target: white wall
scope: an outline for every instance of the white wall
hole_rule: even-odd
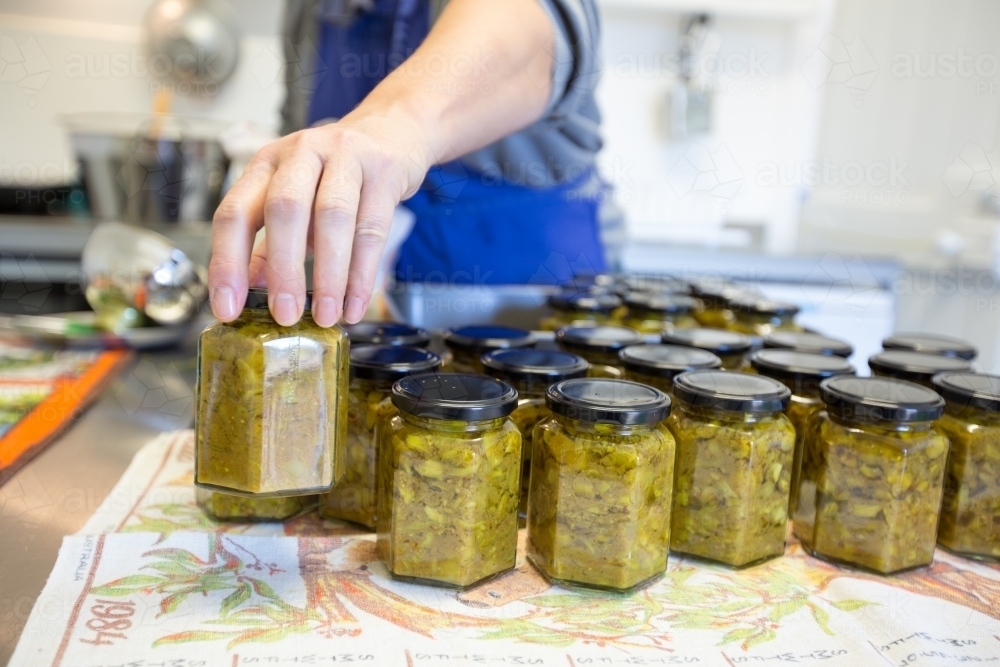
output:
[[[604,172],[617,188],[615,202],[624,210],[631,237],[699,245],[723,245],[740,239],[723,230],[727,223],[762,225],[765,250],[786,254],[794,250],[802,189],[777,187],[761,176],[776,165],[805,163],[814,158],[824,85],[814,85],[801,69],[820,43],[832,10],[832,1],[787,3],[759,2],[753,16],[746,9],[756,4],[708,0],[704,2],[604,0],[603,58],[605,69],[599,93],[607,143],[601,157]],[[663,129],[664,102],[676,79],[676,68],[657,66],[677,51],[683,16],[676,9],[697,7],[720,8],[713,21],[720,38],[713,130],[709,134],[682,141],[670,140]]]
[[[150,113],[157,83],[146,71],[141,49],[141,21],[152,0],[0,0],[0,159],[0,186],[58,183],[72,175],[75,165],[59,116],[77,112],[123,112]],[[280,78],[280,44],[276,38],[282,3],[277,0],[230,0],[243,30],[240,64],[232,77],[213,98],[174,96],[173,112],[230,121],[246,119],[276,129],[278,121],[278,110],[283,94]]]

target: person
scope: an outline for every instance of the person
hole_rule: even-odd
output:
[[[578,271],[603,271],[605,266],[597,221],[602,189],[593,164],[601,143],[594,89],[600,72],[595,50],[600,24],[594,0],[286,0],[285,36],[287,96],[282,109],[284,137],[260,149],[222,201],[214,217],[209,283],[212,310],[221,321],[232,321],[240,313],[249,286],[267,286],[270,312],[280,325],[293,325],[302,316],[306,289],[304,262],[310,249],[314,258],[312,316],[320,326],[359,322],[367,308],[395,207],[402,202],[416,214],[413,230],[400,249],[395,271],[397,280],[497,283],[560,282]],[[255,235],[263,227],[265,239],[254,248]]]

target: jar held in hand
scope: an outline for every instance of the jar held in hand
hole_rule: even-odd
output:
[[[302,320],[290,327],[282,327],[273,320],[268,310],[266,289],[251,289],[244,309],[233,323],[214,322],[200,335],[198,357],[195,477],[198,487],[230,494],[256,496],[300,495],[328,491],[344,472],[343,449],[347,427],[348,369],[348,338],[340,327],[321,328],[312,320],[308,300]]]

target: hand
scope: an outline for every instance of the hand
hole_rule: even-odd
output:
[[[290,327],[303,315],[306,287],[304,261],[310,249],[314,254],[312,317],[320,326],[332,326],[343,316],[349,324],[360,320],[367,309],[395,206],[417,190],[433,160],[418,120],[399,108],[382,113],[360,112],[361,108],[337,123],[293,133],[260,149],[220,205],[213,220],[213,254],[208,272],[212,312],[222,321],[233,321],[242,309],[249,286],[267,286],[270,312],[278,324]],[[254,237],[261,226],[266,230],[264,243],[253,250]]]

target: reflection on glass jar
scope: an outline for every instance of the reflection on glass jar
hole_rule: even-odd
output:
[[[842,340],[810,332],[776,331],[766,336],[763,341],[763,347],[767,349],[785,349],[810,354],[831,355],[846,358],[850,357],[854,351],[850,344]]]
[[[642,292],[633,292],[626,296],[624,300],[627,311],[623,324],[643,333],[658,334],[666,328],[691,328],[699,326],[693,315],[697,302],[691,297],[685,295],[667,294],[657,294]]]
[[[500,350],[484,355],[482,360],[486,374],[510,384],[518,391],[518,406],[510,416],[522,434],[522,471],[519,515],[524,519],[527,509],[527,490],[532,454],[532,434],[535,424],[551,415],[545,403],[545,391],[553,384],[564,380],[584,377],[589,367],[588,362],[580,356],[562,351],[525,349],[521,350]]]
[[[938,536],[938,543],[952,552],[975,559],[1000,560],[1000,377],[968,373],[944,373],[934,379],[935,388],[946,400],[946,411],[940,422],[940,426],[949,439],[950,447],[947,463]]]
[[[517,406],[517,393],[509,384],[479,375],[442,373],[409,376],[393,384],[392,401],[399,412],[381,423],[378,471],[377,547],[391,575],[396,579],[456,588],[467,588],[515,567],[521,462],[521,434],[508,416]]]
[[[562,349],[580,356],[587,360],[590,365],[588,376],[597,378],[623,379],[625,374],[618,356],[619,352],[628,346],[643,343],[643,336],[636,331],[626,327],[608,325],[606,326],[583,326],[565,327],[556,331],[556,340]]]
[[[855,368],[842,357],[827,355],[810,354],[778,349],[765,349],[754,353],[751,358],[751,367],[760,374],[778,380],[787,386],[792,392],[791,401],[784,412],[796,429],[796,442],[792,467],[789,512],[793,512],[796,505],[805,438],[811,419],[825,408],[820,396],[820,384],[824,379],[840,375],[854,375]]]
[[[345,475],[330,492],[321,496],[320,513],[322,517],[348,520],[374,529],[376,524],[377,494],[378,427],[382,420],[396,411],[390,400],[391,389],[394,382],[408,375],[436,371],[441,365],[440,359],[436,354],[419,348],[391,345],[359,345],[351,347],[350,382]]]
[[[518,328],[494,325],[474,325],[450,329],[444,332],[443,337],[445,345],[452,355],[452,359],[445,364],[443,371],[459,373],[482,373],[481,355],[494,350],[532,347],[536,343],[530,331]]]
[[[868,363],[873,375],[883,377],[888,377],[920,384],[929,388],[933,388],[932,380],[935,375],[942,372],[963,372],[972,370],[970,362],[960,358],[895,350],[888,350],[869,357]]]
[[[710,328],[697,328],[693,329],[680,329],[664,331],[661,335],[661,342],[665,344],[696,348],[709,352],[720,358],[723,369],[737,371],[746,370],[749,366],[747,357],[751,350],[752,344],[750,338],[743,334],[722,329]]]
[[[796,304],[769,300],[753,296],[743,296],[728,301],[728,308],[733,314],[733,319],[729,326],[732,330],[749,335],[765,336],[775,331],[801,331],[801,327],[796,324],[794,320],[800,309]]]
[[[255,498],[226,494],[195,487],[195,493],[197,505],[213,520],[221,522],[252,522],[283,521],[315,508],[317,503],[317,495]]]
[[[251,289],[245,310],[231,323],[215,322],[202,333],[199,340],[196,425],[196,483],[204,488],[232,494],[261,496],[296,495],[328,491],[343,473],[343,444],[346,438],[348,391],[348,340],[340,327],[321,328],[311,318],[308,297],[303,318],[290,328],[277,325],[268,312],[266,289]]]
[[[653,344],[642,344],[627,347],[619,353],[620,360],[625,369],[627,379],[654,387],[672,396],[674,378],[681,373],[693,370],[721,368],[721,361],[715,354],[694,348],[673,345]]]
[[[743,567],[783,554],[786,534],[788,502],[795,436],[794,428],[783,413],[791,395],[787,387],[772,379],[756,375],[709,370],[685,373],[675,378],[674,391],[676,405],[668,424],[677,442],[671,546],[674,551],[716,561],[735,567]]]
[[[963,340],[946,336],[928,334],[906,333],[898,333],[882,341],[882,345],[885,350],[898,350],[928,354],[957,357],[969,361],[976,359],[978,352],[974,346]]]
[[[630,382],[602,379],[564,380],[548,389],[546,399],[553,416],[535,426],[535,462],[531,473],[528,527],[528,557],[546,578],[556,583],[620,591],[635,589],[659,577],[665,571],[669,544],[669,527],[675,441],[663,424],[670,411],[670,398],[656,389]]]
[[[815,556],[887,574],[927,564],[933,560],[948,440],[933,424],[943,413],[944,401],[935,392],[916,384],[892,379],[840,376],[823,381],[820,392],[827,409],[812,421],[803,455],[799,495],[794,517],[794,529],[804,548]]]
[[[561,290],[550,296],[548,303],[551,313],[540,321],[539,328],[544,331],[554,331],[562,327],[575,326],[587,326],[613,323],[619,320],[624,311],[621,299],[612,294],[588,291],[571,291]]]

